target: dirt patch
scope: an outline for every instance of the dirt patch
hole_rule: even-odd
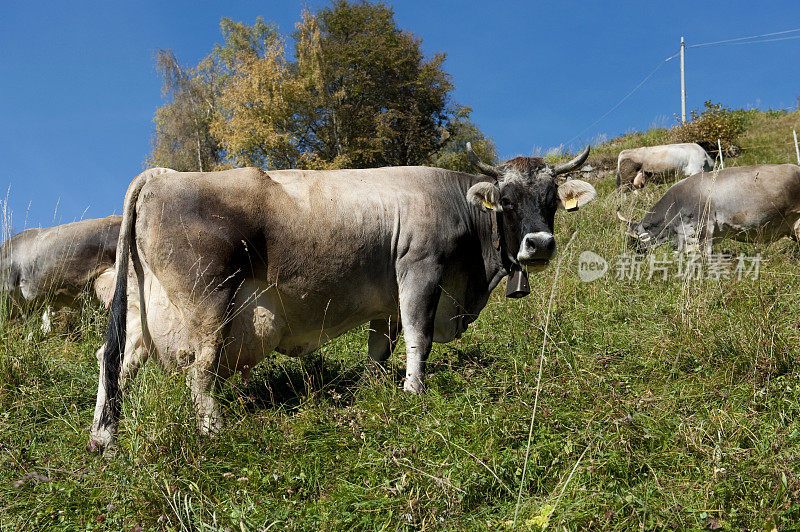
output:
[[[581,168],[563,175],[569,178],[580,179],[590,182],[596,182],[609,177],[614,177],[616,173],[617,160],[616,157],[604,156],[590,156]]]

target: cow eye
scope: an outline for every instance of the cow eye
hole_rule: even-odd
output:
[[[504,210],[508,210],[513,209],[513,203],[507,198],[501,198],[501,202],[500,200],[501,205]]]

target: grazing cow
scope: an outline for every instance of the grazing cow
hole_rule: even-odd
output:
[[[460,336],[484,307],[493,288],[514,268],[544,269],[555,253],[554,216],[560,204],[571,211],[596,197],[592,185],[576,179],[557,185],[555,175],[577,168],[588,156],[589,148],[570,162],[552,166],[539,158],[516,158],[496,167],[480,162],[468,146],[470,159],[485,175],[473,175],[429,167],[405,167],[325,171],[238,169],[208,173],[180,173],[167,176],[137,176],[126,193],[117,259],[117,281],[101,368],[90,448],[103,448],[112,443],[121,409],[120,388],[130,381],[145,358],[154,354],[164,364],[186,370],[201,433],[213,433],[221,427],[221,415],[212,393],[217,382],[238,370],[246,372],[273,350],[295,357],[314,351],[324,342],[369,321],[369,357],[380,362],[390,356],[402,326],[406,343],[407,367],[404,390],[416,393],[423,392],[424,367],[433,341],[448,342]]]
[[[42,332],[49,333],[51,310],[74,306],[78,297],[91,286],[98,300],[108,307],[114,288],[114,265],[122,215],[113,215],[100,219],[90,219],[48,228],[34,228],[25,230],[10,238],[0,248],[0,277],[2,292],[10,296],[13,312],[24,310],[32,305],[48,303],[43,314]],[[169,168],[155,167],[147,170],[140,175],[158,175],[175,171]]]
[[[710,254],[713,241],[725,237],[743,241],[771,241],[784,236],[800,238],[800,167],[792,164],[764,164],[755,166],[737,167],[694,175],[675,183],[648,212],[640,222],[629,221],[618,212],[620,219],[626,223],[631,245],[642,252],[668,241],[682,251],[702,243],[705,253]]]
[[[74,306],[77,298],[90,286],[99,300],[109,305],[114,286],[114,266],[121,216],[109,216],[101,219],[90,219],[48,228],[34,228],[25,230],[8,239],[0,248],[0,276],[2,280],[2,292],[9,296],[15,311],[24,311],[29,306],[47,303],[43,318],[42,328],[45,333],[49,331],[51,310]]]
[[[617,187],[631,185],[636,188],[644,187],[647,176],[672,172],[688,176],[705,171],[713,170],[714,162],[700,145],[693,143],[676,144],[628,149],[621,151],[618,157],[617,180]]]

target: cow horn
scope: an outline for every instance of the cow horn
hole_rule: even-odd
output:
[[[473,150],[470,142],[467,142],[466,146],[466,150],[469,162],[480,170],[480,172],[488,176],[500,179],[502,174],[498,168],[483,162],[479,158]]]
[[[618,219],[627,224],[631,224],[631,220],[624,217],[618,209],[616,212]]]
[[[587,146],[585,150],[579,155],[575,158],[565,163],[559,164],[554,167],[554,174],[559,174],[572,171],[584,163],[588,157],[590,150],[590,146]]]

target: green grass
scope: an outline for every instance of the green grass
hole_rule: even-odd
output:
[[[734,158],[725,157],[725,166],[743,166],[766,163],[780,164],[785,163],[798,164],[793,141],[792,130],[800,129],[800,110],[794,112],[776,111],[762,111],[754,110],[737,110],[733,112],[741,116],[746,126],[745,130],[734,143],[740,148],[740,155]],[[669,129],[655,127],[643,132],[631,132],[592,147],[588,163],[593,165],[616,169],[616,163],[619,152],[626,149],[672,143]],[[560,161],[568,159],[575,154],[562,154],[555,157],[548,157],[549,160]]]
[[[800,249],[788,238],[763,248],[726,241],[717,250],[764,256],[760,279],[686,282],[678,278],[652,282],[615,280],[613,271],[594,283],[581,283],[576,272],[579,252],[590,249],[611,261],[627,249],[614,211],[618,202],[612,178],[597,183],[598,199],[576,214],[559,214],[556,225],[563,265],[531,277],[532,294],[523,300],[506,300],[498,289],[479,318],[459,341],[434,347],[429,370],[429,394],[419,397],[402,393],[398,376],[405,362],[401,343],[385,375],[365,372],[366,332],[354,330],[301,361],[275,355],[262,362],[247,384],[236,378],[221,391],[227,428],[213,440],[197,435],[185,379],[147,364],[126,399],[118,451],[112,461],[84,452],[96,394],[97,367],[93,352],[102,341],[103,313],[86,312],[76,333],[28,341],[36,321],[4,324],[0,333],[0,529],[144,530],[486,530],[511,529],[520,488],[517,528],[538,529],[552,509],[548,529],[709,529],[795,529],[800,521],[800,277],[796,274]],[[658,184],[624,199],[626,212],[640,213],[667,188]],[[536,382],[549,297],[555,283],[541,382]],[[541,384],[524,482],[522,476],[537,384]],[[751,132],[754,145],[770,133]]]
[[[731,163],[740,166],[765,163],[789,163],[798,164],[793,141],[792,130],[800,130],[800,111],[790,113],[754,113],[747,130],[739,139],[739,143],[743,149],[741,156],[731,161]]]

